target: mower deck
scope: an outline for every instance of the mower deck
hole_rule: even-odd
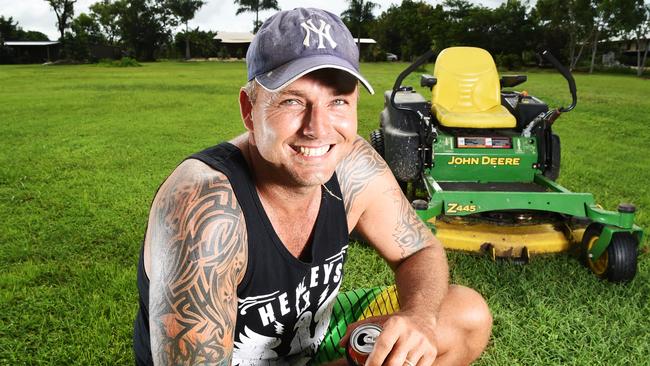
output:
[[[527,259],[530,254],[556,253],[566,251],[572,246],[580,243],[585,227],[572,227],[567,223],[542,223],[530,225],[503,225],[487,222],[473,222],[457,216],[456,220],[437,220],[433,218],[427,222],[435,227],[436,236],[440,239],[446,248],[463,251],[484,252],[494,258],[523,258]]]

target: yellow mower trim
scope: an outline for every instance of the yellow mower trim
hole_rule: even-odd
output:
[[[520,257],[524,247],[531,254],[555,253],[566,251],[573,245],[581,240],[584,228],[573,230],[548,223],[542,224],[514,226],[506,225],[498,225],[486,223],[473,223],[461,220],[457,223],[451,223],[444,221],[437,221],[433,219],[429,221],[436,226],[436,236],[442,243],[445,248],[466,251],[486,251],[494,257]]]

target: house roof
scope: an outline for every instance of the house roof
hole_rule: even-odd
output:
[[[7,46],[46,46],[58,44],[61,43],[58,41],[6,41],[3,43]]]
[[[254,37],[254,34],[250,32],[229,32],[217,31],[217,33],[214,37],[214,39],[219,40],[223,43],[250,43]],[[374,39],[370,38],[361,38],[360,41],[361,44],[375,44],[377,43]],[[355,38],[355,43],[357,43],[357,38]]]
[[[223,43],[250,43],[255,35],[249,32],[229,32],[217,31],[217,33],[214,37],[214,39],[219,40]]]
[[[355,43],[368,44],[375,44],[377,43],[374,39],[370,38],[360,38],[359,43],[357,38],[355,38]]]

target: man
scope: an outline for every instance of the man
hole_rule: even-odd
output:
[[[400,309],[390,314],[374,300],[361,305],[367,309],[381,309],[381,315],[363,320],[381,325],[382,330],[367,365],[397,365],[466,364],[478,357],[488,342],[492,321],[484,298],[469,288],[448,285],[448,266],[440,243],[417,217],[385,163],[357,133],[358,81],[372,93],[372,87],[358,72],[358,51],[351,35],[339,18],[322,10],[301,8],[274,14],[260,29],[247,52],[248,83],[240,92],[239,101],[243,121],[248,133],[195,155],[178,166],[160,188],[153,202],[138,273],[141,307],[135,326],[135,346],[138,363],[246,365],[304,364],[331,361],[345,365],[338,343],[345,343],[359,316],[346,315],[343,302],[352,300],[337,295],[341,283],[349,233],[354,230],[365,238],[394,269]],[[342,333],[335,325],[337,316],[344,321]]]

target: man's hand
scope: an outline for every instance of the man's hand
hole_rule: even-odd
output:
[[[382,331],[376,341],[373,351],[369,356],[366,365],[371,366],[402,366],[431,365],[435,360],[437,353],[435,338],[435,319],[407,312],[398,312],[394,314],[369,318],[350,325],[340,343],[344,347],[348,343],[351,332],[357,327],[366,323],[373,323],[382,326]]]

